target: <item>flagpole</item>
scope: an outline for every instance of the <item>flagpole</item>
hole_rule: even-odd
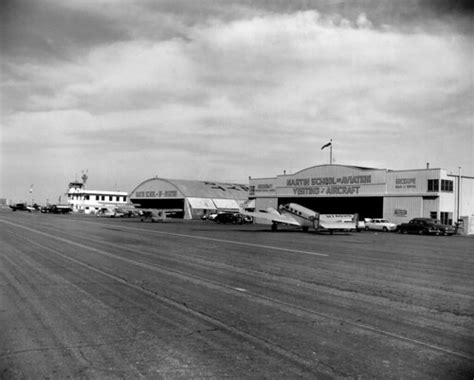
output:
[[[332,165],[332,139],[329,141],[331,141],[330,150],[330,165]]]
[[[330,142],[322,146],[321,149],[322,150],[329,146],[330,150],[330,160],[329,165],[332,165],[332,160],[333,162],[332,155],[332,139],[330,139]]]

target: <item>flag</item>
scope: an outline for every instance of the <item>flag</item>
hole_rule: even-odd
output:
[[[324,148],[332,146],[332,142],[330,142],[326,144],[321,147],[321,150],[325,149]]]
[[[33,185],[32,183],[29,191],[30,194],[33,193]]]

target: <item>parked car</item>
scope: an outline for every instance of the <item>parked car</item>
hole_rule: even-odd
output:
[[[441,223],[439,220],[435,220],[435,222],[437,226],[440,230],[443,235],[451,236],[455,234],[456,232],[456,230],[454,226]]]
[[[242,215],[238,213],[230,212],[222,212],[217,214],[217,215],[214,219],[215,222],[220,224],[220,223],[224,224],[228,223],[237,224],[242,224],[244,223],[244,219]]]
[[[454,226],[445,225],[439,222],[438,220],[429,218],[415,218],[406,223],[404,223],[399,226],[398,229],[400,233],[413,233],[422,234],[443,235],[447,235],[452,236],[455,232]]]
[[[13,210],[11,211],[26,211],[30,212],[35,210],[33,207],[29,206],[28,207],[26,203],[16,203],[18,204],[8,206]]]
[[[385,231],[383,232],[394,231],[397,229],[397,224],[390,222],[385,219],[376,218],[372,219],[367,219],[365,222],[365,228],[367,231],[370,230]]]
[[[252,224],[253,222],[253,217],[248,215],[241,215],[243,219],[243,222],[247,224]]]
[[[203,220],[215,220],[215,219],[218,214],[217,212],[213,212],[205,214],[200,218]]]

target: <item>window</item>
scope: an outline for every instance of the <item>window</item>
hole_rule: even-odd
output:
[[[90,200],[90,196],[89,195],[85,195],[84,198],[86,200]],[[88,209],[87,207],[86,209]]]
[[[428,179],[428,192],[435,192],[439,191],[439,180],[437,179]]]
[[[443,224],[452,225],[453,223],[452,217],[452,213],[450,212],[440,212],[440,222]]]
[[[441,180],[441,191],[449,192],[453,192],[453,181],[451,180]]]
[[[430,211],[430,218],[435,219],[437,219],[437,213],[436,211],[432,211],[431,213]]]

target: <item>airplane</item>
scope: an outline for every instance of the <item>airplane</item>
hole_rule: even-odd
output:
[[[97,217],[112,217],[110,218],[119,217],[130,217],[139,215],[139,211],[134,205],[128,204],[111,204],[109,205],[100,205],[100,207],[96,214]]]
[[[108,206],[110,207],[102,207],[96,212],[96,216],[99,217],[112,217],[110,218],[118,217],[122,217],[124,214],[120,212],[117,208],[113,206]]]
[[[350,231],[355,230],[360,231],[358,227],[358,214],[320,214],[310,209],[295,203],[288,203],[280,206],[278,210],[271,208],[254,212],[250,212],[243,210],[240,211],[241,214],[250,216],[254,218],[260,218],[272,221],[271,231],[276,231],[279,224],[294,225],[302,228],[305,233],[311,228],[319,232],[328,231],[331,235],[335,231]]]
[[[162,210],[152,209],[141,209],[140,212],[140,218],[141,222],[148,221],[152,222],[152,223],[156,222],[165,221],[166,219],[166,212]]]

